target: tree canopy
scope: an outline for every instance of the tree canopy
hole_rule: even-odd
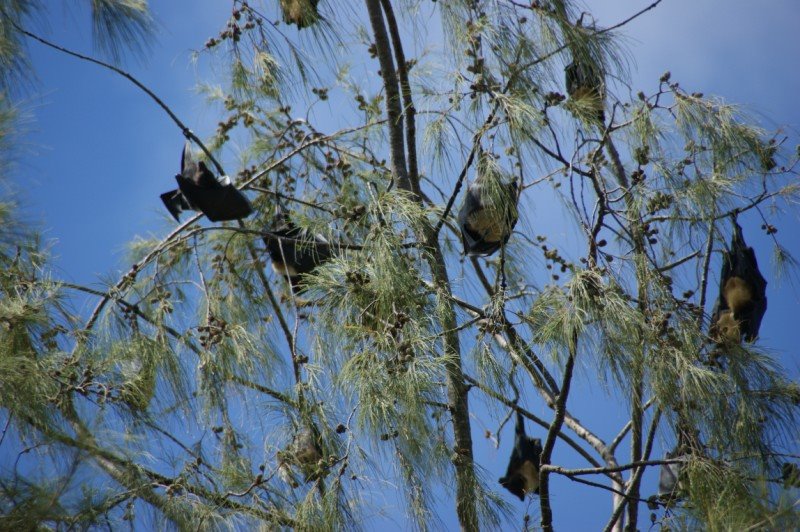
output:
[[[639,88],[631,83],[637,52],[623,40],[627,25],[659,14],[658,0],[604,26],[584,5],[569,1],[460,0],[434,1],[233,0],[217,34],[191,36],[192,61],[204,69],[198,85],[218,125],[206,132],[140,75],[163,27],[145,0],[92,0],[71,15],[90,14],[95,52],[72,49],[48,36],[46,21],[60,15],[47,1],[8,0],[0,11],[2,163],[14,171],[22,104],[37,84],[29,56],[34,45],[121,82],[165,117],[174,146],[174,164],[162,170],[164,211],[160,232],[131,241],[121,274],[79,284],[53,266],[51,247],[35,225],[25,221],[11,195],[0,203],[0,455],[1,527],[109,527],[356,529],[387,522],[420,529],[564,528],[587,505],[605,530],[642,529],[651,521],[663,528],[789,528],[797,523],[800,480],[796,418],[800,392],[761,324],[790,322],[798,300],[784,300],[798,242],[779,227],[796,217],[798,151],[783,130],[768,130],[740,108],[664,74]]]

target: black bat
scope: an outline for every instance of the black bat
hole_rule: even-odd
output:
[[[505,477],[499,478],[499,483],[522,501],[527,493],[539,494],[539,467],[542,450],[541,440],[537,438],[530,438],[525,434],[524,421],[522,414],[517,412],[515,436],[515,441]]]
[[[724,252],[720,278],[719,295],[712,313],[711,329],[712,337],[721,341],[739,343],[743,340],[751,342],[757,338],[761,322],[767,308],[766,286],[767,282],[759,270],[754,250],[747,245],[743,237],[742,229],[734,219],[734,230],[729,251]]]
[[[590,109],[595,110],[595,116],[600,122],[604,122],[605,118],[604,110],[605,94],[605,85],[603,79],[600,75],[595,67],[589,63],[577,60],[573,60],[565,69],[565,80],[567,93],[572,100],[586,100]]]
[[[195,210],[189,203],[179,189],[174,190],[160,195],[161,199],[172,216],[177,222],[180,222],[179,217],[183,211],[191,210]]]
[[[505,184],[498,184],[490,189],[491,185],[479,176],[467,189],[464,201],[458,215],[458,222],[461,232],[464,253],[469,256],[490,256],[509,240],[513,228],[517,222],[518,216],[517,204],[518,200],[518,187],[516,182]]]
[[[175,176],[179,188],[162,194],[161,198],[171,215],[179,222],[180,213],[187,210],[200,211],[212,221],[226,221],[244,218],[250,215],[253,210],[251,204],[244,194],[231,184],[228,176],[223,176],[224,183],[220,183],[203,161],[194,161],[190,144],[187,140],[182,154],[181,163],[181,172]]]
[[[271,230],[272,235],[265,236],[264,240],[275,272],[285,276],[289,281],[294,289],[300,290],[303,276],[311,272],[317,266],[331,257],[331,246],[321,235],[314,235],[312,239],[306,230],[299,229],[284,212],[279,211],[276,217],[278,221],[277,226]]]
[[[296,24],[299,30],[312,25],[319,19],[317,7],[320,0],[280,0],[280,4],[283,21],[288,24]]]

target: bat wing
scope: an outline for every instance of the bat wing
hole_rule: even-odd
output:
[[[759,270],[756,256],[753,248],[747,245],[744,239],[741,227],[734,221],[734,231],[731,243],[731,250],[728,256],[729,270],[726,271],[723,264],[723,274],[727,276],[734,275],[742,278],[755,289],[756,294],[764,295],[767,282]]]
[[[727,281],[733,276],[733,270],[734,260],[732,252],[728,251],[724,251],[723,256],[720,274],[719,293],[720,295],[724,293]],[[724,308],[721,310],[725,310],[727,306],[723,299]]]
[[[203,161],[196,161],[193,155],[190,142],[187,140],[182,154],[180,175],[183,179],[203,188],[223,188],[216,178]]]
[[[160,196],[162,201],[174,219],[179,223],[180,221],[179,216],[181,212],[188,210],[192,210],[192,207],[180,191],[176,189],[162,194]]]
[[[742,319],[742,335],[746,341],[752,342],[757,338],[761,322],[767,308],[766,288],[768,283],[759,270],[756,255],[752,247],[747,246],[740,226],[734,220],[734,231],[731,244],[731,251],[729,255],[729,271],[725,272],[725,265],[723,265],[723,272],[740,278],[752,289],[752,303],[751,308]]]
[[[331,256],[330,246],[325,239],[317,235],[312,242],[304,242],[295,247],[295,259],[297,263],[297,270],[301,273],[309,273],[317,267],[321,263],[328,260]]]
[[[198,165],[194,159],[191,147],[191,143],[187,140],[185,143],[181,160],[181,170],[180,175],[186,179],[193,180],[193,178],[196,174],[198,170]]]
[[[176,176],[181,191],[191,204],[201,211],[213,222],[234,220],[248,217],[252,212],[252,206],[244,194],[232,185],[209,188],[198,186],[191,180],[186,179],[181,176]]]
[[[205,213],[211,221],[227,221],[240,219],[248,217],[253,211],[252,205],[244,194],[232,185],[228,185],[219,189],[216,200],[209,205],[208,209]]]
[[[667,464],[662,464],[659,475],[659,479],[658,496],[664,498],[675,498],[678,487],[680,472],[682,463],[671,463]],[[666,452],[665,459],[677,458],[678,454],[677,450]]]
[[[302,275],[309,273],[320,264],[332,256],[330,244],[320,235],[315,236],[314,241],[306,242],[307,233],[294,225],[287,217],[282,217],[281,226],[273,230],[275,237],[263,237],[275,271],[288,277],[293,287],[297,289],[301,288]]]
[[[472,184],[467,189],[464,201],[459,211],[457,218],[461,233],[464,250],[464,254],[469,254],[471,250],[475,248],[481,236],[472,231],[468,223],[469,215],[477,211],[482,208],[478,191],[476,185]]]
[[[758,336],[762,320],[767,308],[767,297],[763,297],[760,299],[755,301],[749,317],[743,324],[743,330],[742,332],[746,341],[751,342],[755,341]]]
[[[525,498],[524,483],[523,477],[514,473],[520,468],[516,466],[512,469],[511,463],[509,466],[509,471],[506,476],[499,479],[499,483],[511,493],[516,496],[523,502]]]
[[[224,188],[224,185],[219,182],[213,173],[207,167],[204,162],[200,161],[196,166],[197,170],[191,179],[196,185],[202,188],[215,189],[219,189]],[[229,177],[227,185],[230,185],[230,179]]]

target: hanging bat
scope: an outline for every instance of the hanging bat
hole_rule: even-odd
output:
[[[319,19],[317,7],[320,0],[280,0],[280,6],[282,13],[283,21],[288,24],[296,24],[299,30],[312,25]]]
[[[323,458],[323,453],[320,444],[320,439],[316,431],[310,428],[303,428],[295,434],[291,443],[284,449],[278,452],[278,472],[285,482],[294,488],[299,485],[294,473],[294,467],[298,467],[303,474],[304,482],[310,482],[324,476],[324,471],[320,466],[320,462]]]
[[[759,271],[754,249],[748,246],[744,240],[741,228],[734,219],[734,230],[729,251],[724,252],[720,280],[719,295],[712,313],[711,336],[718,341],[740,343],[743,339],[751,343],[757,338],[761,322],[767,308],[766,288],[767,282]]]
[[[458,215],[458,223],[460,227],[465,256],[488,256],[493,254],[503,245],[507,243],[518,218],[517,204],[519,196],[517,183],[513,182],[506,184],[492,184],[486,183],[486,179],[479,175],[476,179],[467,189],[465,198]]]
[[[208,168],[203,161],[194,161],[190,144],[187,140],[182,154],[180,174],[175,176],[179,188],[175,190],[161,194],[161,198],[170,213],[176,221],[180,222],[179,216],[181,212],[189,210],[200,211],[211,221],[226,221],[244,218],[250,215],[253,209],[249,201],[244,194],[231,184],[228,176],[223,176],[221,183]]]
[[[594,115],[599,122],[604,122],[605,118],[604,108],[605,98],[605,85],[603,79],[593,65],[584,61],[574,59],[565,69],[565,80],[567,93],[572,101],[586,100],[580,104],[589,110],[594,111]]]
[[[668,503],[680,500],[687,488],[688,479],[686,474],[687,464],[692,457],[698,458],[705,455],[705,447],[701,441],[699,431],[683,418],[678,421],[677,429],[678,441],[674,449],[665,453],[665,460],[674,460],[674,462],[663,464],[660,469],[657,498]]]
[[[675,463],[662,464],[660,469],[658,491],[658,498],[662,500],[677,500],[680,483],[681,472],[684,466],[683,462],[673,462]],[[681,457],[679,453],[679,446],[665,454],[665,460],[668,460]]]
[[[303,276],[331,257],[330,245],[321,235],[317,235],[311,240],[307,232],[297,227],[285,213],[279,210],[276,218],[278,222],[277,226],[271,231],[272,235],[265,236],[264,240],[275,272],[286,277],[295,290],[300,290]]]
[[[527,493],[539,494],[539,467],[542,450],[541,439],[526,437],[523,415],[517,412],[514,446],[506,473],[504,477],[499,478],[499,483],[522,501]]]

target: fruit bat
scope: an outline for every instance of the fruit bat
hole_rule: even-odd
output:
[[[282,13],[283,21],[288,24],[296,24],[299,30],[312,25],[319,19],[317,7],[320,0],[280,0],[280,6]]]
[[[187,140],[182,154],[181,163],[181,173],[175,176],[179,188],[175,190],[161,194],[161,198],[171,215],[179,222],[179,216],[181,212],[188,210],[200,211],[212,221],[226,221],[239,219],[249,216],[252,212],[252,207],[246,196],[232,185],[228,176],[223,176],[221,183],[208,168],[203,161],[194,161],[190,144]]]
[[[526,437],[523,415],[517,411],[517,415],[514,445],[505,477],[499,478],[499,483],[522,501],[527,493],[539,494],[539,467],[542,450],[541,439]]]
[[[692,456],[699,457],[705,454],[704,447],[700,439],[699,432],[691,426],[688,422],[681,418],[678,424],[678,442],[675,448],[665,454],[665,460],[675,460],[674,462],[662,465],[660,469],[657,498],[668,503],[679,500],[686,488],[686,472],[687,464]]]
[[[681,471],[684,466],[684,462],[673,462],[675,463],[662,464],[660,469],[658,491],[658,498],[664,500],[677,500],[681,475]],[[679,446],[665,454],[665,460],[675,459],[684,456],[679,454]]]
[[[754,250],[745,243],[740,225],[734,220],[734,229],[730,249],[724,253],[720,278],[719,295],[712,313],[711,335],[718,341],[740,343],[743,339],[751,343],[757,338],[761,322],[767,308],[766,288],[767,282],[759,271]]]
[[[518,187],[516,182],[505,184],[499,183],[490,189],[493,184],[487,183],[485,178],[479,176],[467,189],[465,198],[458,215],[458,222],[461,232],[464,253],[468,256],[488,256],[493,254],[508,241],[512,230],[518,219],[517,203],[518,199]]]
[[[566,90],[571,100],[585,100],[584,106],[588,109],[594,111],[594,115],[600,122],[604,122],[605,118],[604,110],[605,92],[605,86],[602,78],[595,67],[589,63],[574,59],[565,69]]]
[[[313,270],[317,266],[331,257],[331,247],[321,235],[315,235],[311,241],[307,232],[297,227],[285,213],[279,211],[276,217],[278,221],[277,226],[271,231],[272,235],[265,236],[264,240],[275,272],[285,276],[296,290],[301,288],[302,277]]]
[[[298,467],[303,474],[305,483],[318,479],[323,473],[319,463],[323,458],[323,453],[320,444],[320,439],[316,431],[310,428],[303,428],[295,434],[291,443],[284,449],[278,453],[278,472],[285,482],[294,488],[299,485],[294,474],[293,466]]]

